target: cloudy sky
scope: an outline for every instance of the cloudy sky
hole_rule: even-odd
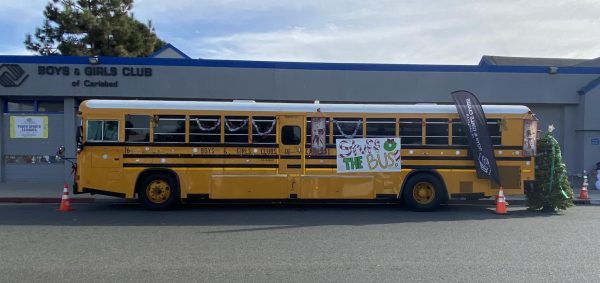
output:
[[[152,20],[159,37],[175,46],[193,58],[290,61],[393,63],[406,64],[477,64],[482,55],[576,58],[595,58],[600,56],[600,1],[583,0],[579,1],[546,0],[482,1],[452,0],[445,1],[391,0],[206,0],[136,0],[133,11],[137,19],[144,22]],[[0,54],[29,54],[22,43],[26,34],[42,24],[42,11],[48,0],[2,0],[0,4]]]

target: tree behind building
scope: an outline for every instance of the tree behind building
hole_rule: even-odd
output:
[[[166,44],[156,36],[150,20],[147,25],[137,21],[130,12],[133,6],[133,0],[53,0],[45,7],[44,14],[45,18],[44,23],[41,27],[36,28],[34,35],[26,34],[25,44],[27,49],[43,55],[104,56],[146,57]]]

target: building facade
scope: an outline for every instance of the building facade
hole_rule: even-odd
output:
[[[545,131],[550,123],[556,127],[555,135],[560,143],[569,173],[575,175],[587,169],[594,181],[596,163],[600,161],[600,90],[600,63],[593,60],[545,59],[484,56],[478,65],[416,65],[272,62],[192,59],[170,46],[149,58],[79,57],[57,56],[0,56],[0,163],[0,181],[8,182],[61,181],[70,177],[70,165],[61,160],[55,160],[53,154],[60,145],[66,146],[68,156],[74,156],[78,106],[82,100],[95,98],[183,100],[222,100],[249,99],[259,101],[285,101],[304,102],[308,101],[360,103],[393,103],[398,104],[429,103],[452,104],[451,91],[467,90],[476,94],[483,104],[519,104],[529,106],[540,119],[540,129]]]

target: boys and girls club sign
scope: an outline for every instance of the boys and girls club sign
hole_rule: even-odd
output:
[[[370,138],[340,139],[336,140],[337,158],[337,173],[367,172],[399,172],[401,169],[401,147],[400,138]]]
[[[48,138],[48,116],[10,116],[10,138]]]

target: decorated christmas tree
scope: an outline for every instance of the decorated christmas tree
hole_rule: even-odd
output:
[[[566,169],[558,142],[554,137],[552,132],[555,128],[551,125],[546,133],[542,138],[537,141],[537,153],[535,163],[536,170],[535,175],[535,184],[533,189],[526,192],[528,210],[540,210],[548,212],[554,212],[558,210],[564,210],[573,205],[573,191],[568,181]]]

